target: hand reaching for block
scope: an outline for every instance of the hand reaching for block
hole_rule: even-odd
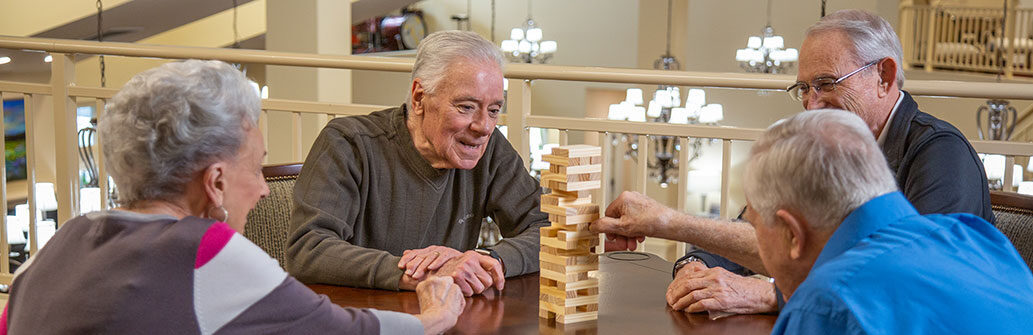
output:
[[[605,217],[601,217],[590,224],[589,229],[595,233],[607,233],[606,250],[633,250],[637,248],[637,244],[643,241],[645,236],[658,237],[662,238],[668,236],[669,222],[676,213],[671,209],[640,193],[627,191],[620,194],[607,208],[605,212]]]

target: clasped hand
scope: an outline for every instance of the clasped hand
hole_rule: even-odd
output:
[[[501,264],[492,257],[479,254],[475,251],[460,252],[454,249],[442,246],[431,246],[423,249],[406,250],[398,264],[400,269],[405,269],[405,275],[416,281],[421,281],[430,276],[444,276],[451,277],[461,290],[464,296],[470,296],[481,293],[488,288],[493,286],[500,290],[504,288],[505,279]]]

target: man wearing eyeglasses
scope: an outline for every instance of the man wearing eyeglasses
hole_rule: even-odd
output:
[[[976,152],[960,132],[950,124],[920,111],[914,99],[902,90],[904,75],[901,66],[902,51],[899,39],[888,22],[874,14],[859,10],[843,10],[827,16],[809,28],[801,49],[797,82],[786,90],[791,97],[802,102],[805,109],[839,108],[858,114],[874,134],[901,191],[921,214],[942,213],[971,213],[993,223],[986,176]],[[775,312],[784,304],[781,294],[771,281],[742,276],[755,273],[768,274],[759,257],[754,229],[744,222],[717,221],[688,215],[664,215],[664,206],[638,193],[624,192],[607,209],[606,216],[591,224],[591,230],[608,234],[607,250],[633,248],[645,236],[653,236],[692,243],[705,250],[694,250],[675,263],[675,279],[668,288],[667,301],[675,310],[729,312],[738,314]]]

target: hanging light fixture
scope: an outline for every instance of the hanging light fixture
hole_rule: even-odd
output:
[[[683,106],[679,87],[667,85],[659,85],[648,102],[643,101],[643,91],[639,88],[627,88],[625,100],[617,104],[610,105],[607,119],[640,122],[654,122],[678,124],[716,124],[723,119],[723,107],[719,104],[706,104],[705,93],[702,89],[689,89]],[[678,152],[684,149],[677,142],[677,138],[670,136],[651,136],[653,153],[647,160],[650,176],[664,188],[668,187],[670,183],[677,182]],[[660,70],[680,70],[680,63],[670,51],[671,39],[671,20],[673,0],[668,0],[667,42],[665,52],[654,63],[654,68]],[[624,158],[638,161],[638,135],[622,135],[619,140],[615,139],[612,144],[616,146],[623,142],[626,147]],[[703,143],[710,140],[693,138],[689,141],[692,153],[689,157],[689,163],[700,156]]]
[[[1008,100],[998,99],[990,99],[983,105],[977,107],[976,118],[979,138],[983,140],[992,140],[1005,141],[1009,140],[1013,129],[1017,120],[1017,111]],[[1007,14],[1007,4],[1008,0],[1004,0],[1001,22],[1001,30],[998,35],[1000,39],[999,45],[1004,45],[1004,34],[1003,30],[1005,26]],[[1003,48],[997,48],[997,62],[999,65],[999,70],[995,80],[999,83],[1004,70],[1004,65]],[[983,120],[986,120],[985,135],[984,132]],[[986,119],[983,118],[983,112],[986,112]]]
[[[524,63],[537,63],[544,64],[554,55],[558,48],[557,41],[543,41],[543,32],[536,22],[531,16],[532,10],[532,1],[528,0],[528,18],[520,28],[512,28],[510,38],[501,42],[501,49],[506,56],[511,62]]]
[[[776,35],[771,25],[771,0],[768,0],[767,13],[767,24],[762,30],[761,36],[749,36],[747,43],[747,47],[736,51],[735,59],[739,62],[741,67],[748,72],[763,73],[773,73],[771,74],[783,73],[792,68],[797,61],[799,54],[797,49],[793,48],[784,49],[784,40],[782,36]]]

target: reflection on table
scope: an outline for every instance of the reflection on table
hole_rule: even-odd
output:
[[[529,334],[533,333],[664,334],[681,333],[704,334],[769,334],[777,317],[773,315],[741,315],[709,320],[706,313],[690,314],[671,310],[665,303],[666,288],[671,281],[671,264],[652,254],[622,252],[605,254],[600,260],[600,269],[597,276],[600,280],[599,320],[564,325],[538,318],[538,298],[539,278],[537,273],[507,279],[504,291],[500,293],[490,288],[486,294],[467,299],[467,305],[456,326],[450,333],[467,334],[478,333]],[[362,289],[325,285],[308,285],[317,293],[327,295],[337,305],[415,313],[419,313],[419,304],[415,293]]]

